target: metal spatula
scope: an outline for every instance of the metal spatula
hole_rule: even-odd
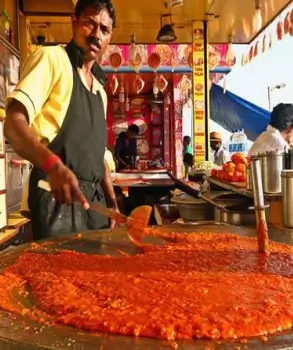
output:
[[[112,209],[105,207],[98,203],[93,203],[88,201],[91,210],[93,210],[101,214],[127,226],[127,233],[132,242],[137,245],[141,245],[145,230],[149,222],[150,216],[153,209],[149,206],[141,206],[137,208],[132,211],[129,217],[126,216]],[[51,192],[51,188],[48,182],[43,180],[39,180],[38,187],[46,191]]]

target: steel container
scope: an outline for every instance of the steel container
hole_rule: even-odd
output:
[[[281,175],[282,191],[282,214],[283,226],[289,228],[293,228],[293,170],[283,170]]]
[[[263,188],[264,193],[269,194],[278,194],[282,192],[281,179],[281,173],[285,168],[285,152],[276,150],[277,151],[270,151],[263,154],[259,154],[259,158],[261,163],[261,169]]]

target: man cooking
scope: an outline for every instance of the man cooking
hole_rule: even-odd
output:
[[[211,132],[210,135],[210,146],[214,152],[214,160],[213,160],[216,165],[220,166],[224,164],[230,160],[229,154],[223,146],[222,143],[222,137],[221,133],[217,132]]]
[[[260,134],[253,144],[249,152],[249,155],[256,155],[259,153],[263,153],[267,151],[278,150],[286,150],[292,145],[293,137],[293,104],[287,104],[281,103],[274,107],[271,113],[270,120],[269,124],[264,132]]]
[[[139,127],[135,124],[131,124],[128,128],[126,132],[121,132],[118,137],[116,141],[115,147],[115,151],[114,155],[117,160],[118,164],[118,170],[126,169],[135,168],[136,159],[137,155],[137,142],[136,138],[139,133]]]
[[[67,46],[44,47],[30,56],[24,66],[21,78],[15,90],[8,96],[6,106],[6,120],[4,128],[5,135],[17,153],[32,163],[34,167],[30,175],[28,202],[32,224],[34,239],[103,228],[108,225],[108,219],[89,209],[89,201],[107,204],[117,210],[117,205],[108,166],[104,159],[107,131],[105,118],[106,112],[106,94],[103,87],[106,82],[105,74],[96,62],[101,58],[110,42],[115,24],[115,10],[110,0],[79,0],[76,5],[74,14],[72,18],[73,38]],[[41,179],[50,182],[51,193],[39,188],[38,183]]]

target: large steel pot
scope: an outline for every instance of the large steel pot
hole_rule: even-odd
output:
[[[283,170],[282,173],[281,177],[282,183],[282,218],[283,226],[289,228],[293,229],[293,170]]]
[[[214,220],[214,213],[212,205],[206,203],[206,202],[202,201],[196,204],[177,204],[177,206],[180,216],[183,220],[192,221],[205,221]]]
[[[276,150],[277,151],[271,151],[258,155],[261,163],[261,171],[262,175],[263,189],[264,193],[271,194],[276,194],[281,193],[282,189],[281,184],[281,173],[285,166],[285,152]]]
[[[179,216],[179,212],[176,204],[160,204],[161,213],[164,218],[178,218]]]
[[[205,221],[214,220],[214,213],[213,206],[205,201],[201,199],[192,197],[187,195],[182,195],[180,196],[176,196],[172,197],[171,202],[176,204],[181,218],[188,221]]]
[[[231,193],[225,193],[217,195],[214,195],[211,201],[210,202],[212,205],[214,202],[214,220],[217,222],[222,222],[220,213],[222,212],[221,208],[216,206],[219,205],[225,207],[235,205],[240,205],[247,206],[247,208],[253,205],[253,201],[249,198],[242,196],[239,194],[229,192]]]
[[[239,194],[235,193],[225,193],[217,196],[214,196],[213,200],[217,203],[225,206],[229,206],[239,204],[253,203],[251,199]]]
[[[238,194],[231,193],[229,194],[224,194],[214,198],[214,201],[219,204],[224,206],[225,207],[238,206],[242,206],[247,208],[253,205],[253,201],[250,199],[245,197]],[[221,218],[221,213],[223,212],[221,209],[214,207],[214,217],[216,222],[224,222]]]
[[[255,214],[254,210],[250,210],[248,206],[246,205],[234,205],[232,206],[228,206],[226,207],[227,211],[222,211],[217,208],[215,208],[215,216],[217,220],[217,221],[232,225],[241,226],[255,226],[256,224]],[[266,217],[268,223],[269,221],[269,211],[267,208],[266,213]]]
[[[235,205],[233,206],[227,206],[226,209],[230,211],[228,212],[219,210],[218,208],[215,208],[216,216],[219,220],[221,222],[228,224],[240,226],[250,226],[255,224],[255,216],[254,211],[250,211],[247,206],[239,205]]]

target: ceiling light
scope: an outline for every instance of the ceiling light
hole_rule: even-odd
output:
[[[129,53],[130,59],[131,61],[135,61],[136,55],[136,48],[135,37],[133,34],[131,37],[131,41]]]
[[[172,26],[173,25],[164,25],[159,31],[157,38],[157,41],[164,42],[171,42],[176,40],[177,38],[175,34],[175,32]]]
[[[170,8],[174,8],[183,6],[183,0],[169,0],[169,4]]]
[[[261,5],[260,0],[256,0],[255,3],[255,11],[253,19],[253,28],[255,32],[259,32],[261,30],[262,26],[262,20]]]
[[[236,57],[233,48],[232,39],[233,39],[231,34],[229,37],[227,53],[226,54],[226,63],[228,67],[234,66],[236,62]]]
[[[173,24],[172,22],[171,15],[165,15],[161,16],[161,27],[159,31],[156,39],[160,42],[171,42],[176,40],[177,38],[175,32],[173,28]],[[163,24],[163,18],[167,18],[165,17],[169,17],[170,21],[170,23],[168,24]]]

